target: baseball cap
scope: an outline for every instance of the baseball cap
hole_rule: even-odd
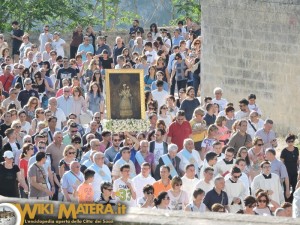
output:
[[[9,158],[10,159],[14,158],[14,156],[12,152],[13,151],[5,151],[3,157],[5,158]]]

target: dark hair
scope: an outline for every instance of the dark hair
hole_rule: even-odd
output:
[[[240,167],[239,169],[237,166],[233,166],[231,170],[231,174],[236,173],[241,173]]]
[[[91,82],[90,86],[89,87],[89,93],[91,93],[92,95],[93,91],[92,87],[95,85],[98,87],[97,94],[99,98],[100,96],[100,94],[102,90],[101,89],[100,85],[96,82]]]
[[[251,196],[246,196],[248,197],[245,197],[243,201],[244,201],[245,206],[250,206],[256,203],[256,201],[255,197]]]
[[[14,21],[13,20],[12,25],[19,25],[18,21]]]
[[[151,31],[153,30],[151,28],[154,27],[155,29],[154,28],[154,33],[157,34],[158,32],[157,24],[156,23],[152,23],[150,26],[150,32]]]
[[[204,170],[204,174],[205,173],[209,171],[214,171],[213,167],[208,166],[208,168],[207,166]]]
[[[217,155],[217,153],[213,152],[208,152],[205,157],[207,162],[209,162],[209,161],[214,159]]]
[[[164,191],[160,193],[157,197],[157,198],[154,199],[154,205],[156,206],[160,205],[163,199],[167,196],[168,196],[168,193]]]
[[[100,189],[103,194],[104,189],[107,189],[108,187],[112,187],[112,184],[110,182],[104,181],[106,182],[102,182],[100,188]]]
[[[167,132],[163,129],[159,128],[157,128],[156,131],[160,131],[161,133],[161,135],[163,135]]]
[[[130,165],[129,164],[125,164],[121,166],[120,169],[121,173],[124,169],[130,169]],[[129,148],[128,149],[129,151]]]
[[[152,185],[148,184],[144,186],[143,189],[143,193],[149,192],[150,191],[154,191],[154,187]]]
[[[146,42],[144,46],[148,46],[148,47],[152,48],[153,44],[152,46],[152,42]]]
[[[208,100],[212,100],[212,97],[206,96],[204,99],[205,104]]]
[[[276,151],[272,148],[267,148],[269,149],[266,149],[265,153],[269,152],[273,154],[275,156],[276,155]]]
[[[296,136],[296,135],[289,133],[285,138],[286,143],[287,142],[291,140],[293,141],[298,138]]]
[[[160,167],[160,170],[164,168],[168,170],[169,174],[170,172],[170,167],[166,165],[164,165]]]
[[[21,159],[27,156],[27,152],[28,152],[30,147],[33,147],[33,144],[29,143],[25,143],[23,146],[23,149],[20,157]]]
[[[193,164],[187,164],[185,167],[185,171],[189,169],[190,167],[194,167],[195,169],[195,165]]]
[[[246,147],[245,146],[241,146],[243,147],[240,147],[237,153],[237,157],[240,157],[241,159],[241,152],[244,150],[248,151]],[[248,153],[247,154],[247,155],[244,160],[245,161],[247,166],[250,166],[251,164]],[[238,164],[237,161],[236,164]]]
[[[184,110],[180,110],[176,113],[176,117],[181,116],[185,116],[185,111]]]
[[[261,192],[259,192],[256,197],[258,201],[261,197],[265,197],[266,199],[266,205],[268,205],[270,201],[270,200],[267,193],[263,191]]]
[[[225,151],[228,152],[235,154],[233,153],[235,153],[235,149],[232,147],[228,147],[228,149],[227,147]]]
[[[155,132],[155,130],[153,130],[149,132],[147,136],[147,141],[150,142],[151,140],[151,136],[153,136]]]
[[[22,77],[25,78],[24,74],[25,76],[25,73],[28,73],[28,77],[30,78],[30,70],[27,68],[25,68],[22,72]]]
[[[7,137],[9,138],[9,136],[13,134],[15,130],[12,128],[8,128],[8,129],[4,131],[6,132],[4,132]]]
[[[262,169],[265,164],[266,164],[270,165],[270,162],[266,160],[262,162],[261,162],[260,166]]]
[[[43,61],[43,65],[47,65],[47,69],[50,69],[50,65],[49,61]]]
[[[36,161],[39,162],[44,158],[46,157],[46,153],[44,152],[37,152],[36,157]]]
[[[162,87],[164,83],[162,80],[157,80],[156,83],[157,88],[158,87]]]
[[[210,103],[209,102],[206,106],[206,111],[209,111],[212,107],[213,109],[214,104]]]
[[[246,99],[244,98],[238,102],[241,104],[243,104],[248,105],[249,103],[250,102]]]
[[[95,171],[88,169],[87,168],[84,172],[84,179],[86,180],[90,178],[94,177]]]
[[[57,117],[53,116],[52,116],[48,117],[47,123],[48,121],[48,123],[51,122],[54,118],[57,122]]]
[[[225,208],[222,204],[218,203],[216,203],[212,205],[211,210],[213,212],[219,212],[219,210],[223,210],[223,212],[225,212]]]
[[[196,197],[198,196],[206,192],[200,188],[198,188],[194,190],[193,195],[194,199],[198,198]]]

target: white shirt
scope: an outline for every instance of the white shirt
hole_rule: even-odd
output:
[[[234,183],[228,178],[229,179],[225,180],[225,186],[224,190],[227,194],[228,198],[228,204],[231,213],[235,213],[241,209],[242,209],[244,204],[243,200],[247,195],[243,183],[239,180],[238,179],[236,183]],[[240,199],[241,200],[241,204],[232,204],[233,198],[236,197]]]
[[[113,186],[113,192],[117,193],[116,194],[116,200],[125,203],[129,206],[134,207],[136,206],[136,202],[135,201],[132,197],[131,191],[128,187],[125,182],[120,179],[122,178],[118,178],[118,179],[114,181]],[[130,183],[134,190],[134,186],[133,183],[130,179],[126,182]]]
[[[154,49],[150,52],[151,51],[146,51],[145,54],[146,57],[147,55],[147,63],[149,63],[151,65],[157,58],[157,53]]]
[[[193,193],[197,184],[198,184],[200,180],[199,179],[195,177],[194,179],[190,179],[185,175],[181,178],[182,180],[182,185],[181,190],[185,191],[186,192],[187,192],[189,200],[192,201],[193,197]]]
[[[140,173],[139,175],[135,176],[132,180],[134,187],[137,196],[136,199],[139,199],[143,197],[144,196],[143,192],[143,188],[148,184],[152,185],[156,180],[150,175],[147,176],[149,177],[145,177]]]
[[[213,189],[214,185],[213,186],[213,181],[211,181],[208,183],[205,182],[204,179],[201,179],[197,185],[196,185],[195,189],[201,188],[206,193],[211,190]]]
[[[257,104],[253,104],[253,105],[248,104],[248,107],[250,111],[255,111],[260,115],[262,115],[262,111],[261,110]]]
[[[246,195],[250,195],[250,182],[248,177],[243,171],[241,174],[241,178],[240,176],[239,181],[241,181],[243,184],[245,188],[246,194]],[[226,180],[228,180],[229,179],[231,175],[229,174],[228,174],[223,178]]]
[[[228,102],[227,100],[222,98],[218,100],[215,98],[212,100],[212,103],[215,103],[219,105],[219,111],[221,111],[225,109]]]
[[[180,170],[185,171],[185,169],[186,165],[190,164],[190,161],[182,154],[183,150],[178,153],[177,152],[177,156],[181,159],[180,164],[179,166]],[[195,168],[195,174],[198,174],[198,170],[203,165],[203,161],[201,159],[199,154],[196,150],[192,150],[192,152],[191,153],[194,159],[197,163],[199,167],[199,168]]]
[[[164,142],[160,143],[155,142],[155,146],[154,150],[153,154],[154,152],[154,157],[155,165],[158,165],[159,163],[159,159],[164,153],[164,148],[163,143]]]
[[[29,134],[29,130],[31,129],[31,124],[27,121],[26,120],[23,126],[22,124],[21,130],[26,131],[27,134]]]
[[[250,124],[248,119],[247,132],[251,137],[253,140],[255,136],[255,132],[261,129],[262,129],[264,125],[264,121],[262,119],[258,119],[260,120],[256,123],[251,122],[251,123],[254,127],[256,130],[256,131],[253,128]]]
[[[160,91],[159,92],[157,88],[156,90],[154,90],[151,92],[153,97],[153,100],[156,100],[158,104],[158,108],[159,108],[164,104],[166,104],[166,98],[167,98],[169,94],[168,92],[164,90]]]
[[[60,37],[57,41],[53,40],[51,44],[52,44],[53,51],[54,49],[57,53],[57,56],[61,56],[64,57],[64,47],[60,45],[67,43],[62,39]]]
[[[100,167],[97,165],[93,163],[88,169],[95,171],[94,179],[92,183],[93,188],[94,192],[94,201],[96,201],[100,199],[101,192],[100,187],[102,182],[105,181],[111,182],[111,173],[107,165],[103,164],[102,167]],[[110,179],[108,180],[104,180],[102,176],[100,174],[100,168]]]
[[[62,129],[62,123],[66,121],[66,116],[62,109],[58,108],[57,109],[53,116],[55,116],[57,118],[57,122],[56,127],[57,128],[60,130]]]

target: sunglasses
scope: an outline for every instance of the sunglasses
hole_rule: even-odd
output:
[[[15,128],[20,129],[22,127],[20,126],[15,126]]]
[[[76,152],[68,152],[69,155],[76,154]]]
[[[25,140],[24,143],[31,143],[31,141],[29,140]]]
[[[73,143],[77,144],[81,144],[81,142],[77,141]]]
[[[37,65],[32,65],[32,67],[37,67]]]
[[[112,141],[116,142],[120,142],[120,139],[115,139]]]
[[[180,184],[175,184],[175,186],[182,186],[182,183],[178,183]]]
[[[43,111],[39,111],[41,112],[37,112],[37,114],[44,114],[46,112]]]
[[[155,193],[150,191],[145,193],[149,194],[147,195],[151,195]]]
[[[105,190],[112,191],[114,189],[110,188],[104,188]]]
[[[258,200],[258,202],[262,203],[266,203],[268,201],[264,200]]]
[[[289,140],[291,141],[287,141],[287,143],[294,143],[294,140]]]
[[[257,146],[263,146],[265,144],[257,144]]]
[[[39,149],[44,149],[46,148],[42,146],[38,146]]]

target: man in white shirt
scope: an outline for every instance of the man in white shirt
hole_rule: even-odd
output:
[[[93,159],[94,163],[87,169],[95,171],[94,178],[93,182],[92,182],[94,193],[94,201],[96,201],[100,199],[101,193],[100,187],[102,182],[106,181],[111,182],[111,173],[107,165],[104,164],[104,160],[105,158],[104,153],[100,152],[98,152],[93,155]]]
[[[152,91],[153,100],[156,100],[158,104],[158,108],[159,108],[163,105],[166,104],[166,100],[169,95],[169,93],[163,89],[163,84],[164,84],[162,80],[157,80],[156,83],[157,89]]]
[[[206,192],[204,193],[206,193],[212,189],[213,189],[214,185],[213,181],[214,173],[214,169],[211,167],[206,167],[204,170],[204,178],[199,181],[195,188],[196,189],[200,188]]]
[[[155,181],[155,179],[151,176],[150,171],[151,173],[151,167],[149,163],[148,162],[144,162],[141,166],[141,173],[136,176],[132,179],[133,185],[136,192],[137,198],[136,198],[137,200],[145,195],[143,193],[143,188],[148,184],[152,185]]]
[[[258,189],[263,189],[268,194],[270,198],[279,204],[283,203],[284,201],[283,189],[282,188],[280,179],[278,175],[274,173],[271,173],[271,165],[269,161],[263,161],[260,166],[261,166],[262,173],[254,177],[254,178],[251,184],[252,195],[254,195]]]
[[[157,53],[153,48],[152,42],[146,42],[144,48],[145,46],[146,53],[145,51],[145,56],[147,56],[147,63],[149,63],[151,65],[155,65],[156,63],[157,57]]]
[[[217,173],[224,177],[229,173],[230,173],[231,169],[235,164],[234,153],[234,148],[230,147],[228,147],[225,152],[225,158],[222,160],[217,162],[216,167]]]
[[[249,118],[250,112],[248,105],[249,104],[248,99],[247,101],[244,97],[243,99],[239,101],[239,104],[240,110],[235,113],[235,118],[238,120],[246,119],[247,120]]]
[[[57,127],[60,131],[62,128],[62,124],[64,128],[65,125],[66,127],[66,116],[63,111],[63,110],[57,107],[57,101],[55,97],[51,97],[49,100],[48,105],[49,110],[51,111],[53,116],[55,116],[57,118],[56,129]]]
[[[194,149],[194,142],[192,139],[188,138],[184,140],[183,146],[184,146],[183,150],[178,153],[177,156],[181,159],[180,164],[180,169],[182,172],[182,174],[184,174],[186,166],[189,164],[194,164],[195,166],[195,175],[197,175],[199,177],[201,167],[203,166],[203,162],[200,157],[199,153],[195,150]]]
[[[230,211],[231,213],[235,213],[241,209],[243,208],[243,199],[247,196],[246,193],[245,188],[243,184],[239,179],[241,175],[241,170],[237,167],[236,166],[232,168],[230,175],[227,179],[225,177],[225,187],[224,191],[227,193]]]
[[[215,105],[215,103],[219,105],[219,111],[221,111],[225,109],[227,104],[228,103],[226,99],[222,98],[223,91],[220,87],[216,87],[214,90],[214,93],[215,97],[216,98],[212,99],[212,103],[214,103]]]
[[[188,164],[186,167],[185,171],[185,175],[181,178],[182,182],[182,185],[181,190],[186,191],[188,195],[189,200],[192,201],[193,197],[193,193],[197,184],[198,184],[200,180],[199,179],[195,177],[195,168],[194,164]]]

